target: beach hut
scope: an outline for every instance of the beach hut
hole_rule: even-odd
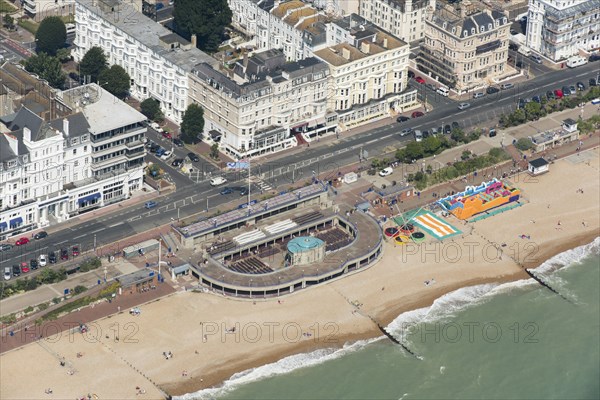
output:
[[[536,158],[538,159],[531,160],[529,161],[528,170],[529,173],[534,176],[549,172],[549,162],[547,161],[543,158]]]

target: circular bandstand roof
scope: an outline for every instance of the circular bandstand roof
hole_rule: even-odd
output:
[[[324,245],[325,243],[324,241],[318,238],[312,237],[301,237],[295,238],[288,242],[287,247],[288,251],[294,254],[312,250],[319,247]]]

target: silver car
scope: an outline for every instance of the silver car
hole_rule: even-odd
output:
[[[470,107],[470,103],[461,103],[458,105],[458,109],[463,110],[464,110]]]

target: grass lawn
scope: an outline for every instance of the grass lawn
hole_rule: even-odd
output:
[[[0,0],[0,14],[11,13],[12,13],[18,10],[14,5],[4,0]]]
[[[18,20],[18,25],[30,32],[30,33],[35,34],[39,26],[40,25],[30,20]]]

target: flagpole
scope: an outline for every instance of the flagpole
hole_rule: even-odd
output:
[[[250,192],[251,184],[250,179],[251,175],[251,171],[250,156],[248,156],[248,191],[247,202],[249,207],[250,205],[250,200],[251,196]]]

